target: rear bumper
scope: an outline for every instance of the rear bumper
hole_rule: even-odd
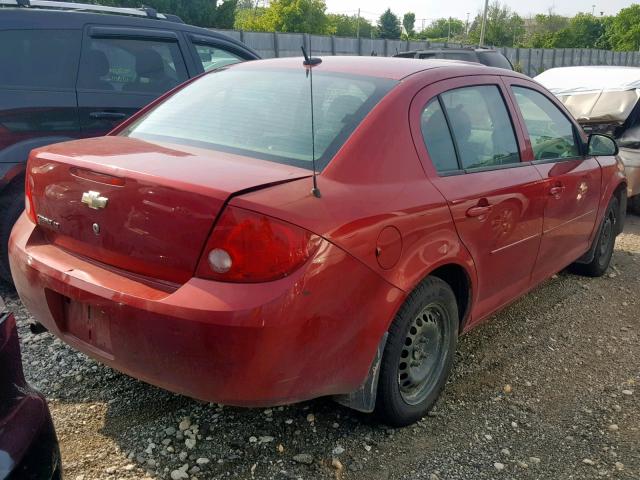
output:
[[[403,293],[337,247],[325,241],[314,258],[288,278],[263,284],[231,284],[194,278],[173,290],[169,291],[77,257],[47,243],[37,228],[23,215],[14,228],[10,242],[10,261],[15,284],[22,301],[38,321],[71,346],[116,369],[157,386],[203,400],[242,406],[258,406],[290,403],[320,396],[347,393],[357,389],[364,380],[380,339],[404,297]]]

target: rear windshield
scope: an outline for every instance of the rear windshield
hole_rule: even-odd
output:
[[[258,70],[250,68],[220,70],[208,74],[176,93],[135,122],[120,134],[140,139],[172,142],[240,154],[311,169],[312,153],[310,85],[306,70],[301,66],[299,70]],[[397,82],[386,79],[323,72],[317,68],[313,75],[313,87],[316,167],[320,169],[326,165],[370,110]]]

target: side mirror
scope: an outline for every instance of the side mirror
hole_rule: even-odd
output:
[[[608,135],[600,134],[590,134],[588,141],[588,154],[591,156],[614,156],[618,154],[619,150],[618,146],[615,140]]]

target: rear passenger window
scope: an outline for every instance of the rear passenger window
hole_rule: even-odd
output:
[[[472,86],[453,90],[443,93],[441,97],[450,125],[461,164],[464,169],[491,167],[496,167],[520,162],[519,151],[511,121],[504,101],[497,86]]]
[[[580,155],[572,123],[567,118],[552,102],[539,92],[528,88],[514,86],[513,91],[524,120],[531,143],[535,160],[549,160],[576,157]]]
[[[453,143],[445,117],[441,108],[439,100],[437,98],[430,101],[421,116],[421,129],[426,148],[433,163],[436,169],[440,173],[444,173],[460,169],[459,168]]]
[[[63,89],[68,90],[75,89],[76,75],[80,50],[81,38],[81,32],[70,30],[1,30],[0,35],[0,85],[14,88]]]
[[[198,57],[202,64],[204,71],[207,71],[219,68],[232,64],[241,62],[243,59],[236,55],[228,51],[221,48],[202,44],[194,44]]]
[[[88,46],[83,52],[79,83],[80,88],[92,90],[126,92],[159,95],[174,87],[188,78],[185,65],[177,43],[160,41],[112,38],[91,38]]]

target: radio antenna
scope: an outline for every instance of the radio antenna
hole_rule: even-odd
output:
[[[317,184],[317,173],[315,159],[315,136],[314,113],[313,84],[313,67],[320,64],[323,59],[309,56],[304,46],[300,46],[304,57],[303,65],[307,68],[307,74],[310,80],[310,95],[311,117],[312,154],[312,162],[313,174],[312,178],[313,182],[313,187],[311,192],[315,197],[320,198],[321,194]]]

